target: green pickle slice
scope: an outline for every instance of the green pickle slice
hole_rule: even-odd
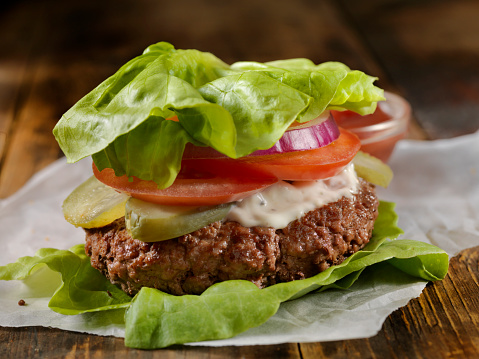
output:
[[[385,188],[389,185],[393,177],[393,173],[390,167],[379,159],[364,152],[360,151],[356,154],[353,160],[354,167],[356,172],[358,176],[373,184],[381,186]]]
[[[179,206],[166,206],[143,201],[135,198],[130,198],[125,205],[125,220],[127,229],[133,238],[146,242],[153,242],[171,239],[197,230],[207,225],[225,218],[233,204],[229,203],[215,206],[201,207]]]
[[[62,207],[65,219],[70,223],[78,227],[89,228],[95,228],[102,227],[111,223],[117,219],[125,215],[125,204],[129,197],[128,195],[116,191],[110,187],[97,180],[94,176],[92,176],[76,188],[65,200]]]

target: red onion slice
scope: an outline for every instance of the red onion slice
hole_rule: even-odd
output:
[[[328,145],[339,137],[340,132],[338,127],[332,116],[329,113],[327,117],[322,116],[305,124],[299,125],[285,132],[281,139],[275,143],[275,145],[269,149],[256,151],[248,156],[272,155],[289,152],[316,149]],[[303,125],[309,125],[307,127]]]
[[[328,145],[339,137],[340,131],[334,119],[330,113],[326,112],[317,118],[306,123],[294,125],[283,134],[282,138],[275,143],[271,148],[264,150],[258,150],[247,156],[255,156],[272,155],[296,151],[301,151],[315,149]],[[188,144],[182,157],[185,159],[226,158],[227,156],[209,147],[201,147]]]

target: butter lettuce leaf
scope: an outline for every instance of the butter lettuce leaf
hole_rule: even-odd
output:
[[[90,258],[85,254],[84,245],[77,245],[68,250],[61,250],[50,248],[42,248],[33,256],[20,257],[16,262],[0,267],[0,280],[21,280],[26,278],[41,267],[46,265],[50,269],[61,274],[61,284],[55,292],[48,304],[51,309],[62,314],[70,315],[127,308],[130,304],[131,297],[111,283],[97,270],[90,266]]]
[[[425,280],[438,280],[444,278],[448,263],[448,255],[438,248],[426,243],[405,240],[385,241],[374,251],[366,250],[350,257],[345,263],[331,268],[314,277],[303,280],[279,284],[259,290],[253,283],[245,281],[229,281],[216,284],[208,289],[200,296],[189,295],[177,297],[149,288],[143,288],[134,299],[125,314],[126,321],[125,344],[130,347],[149,349],[165,347],[175,344],[230,338],[241,333],[250,328],[261,325],[276,313],[281,303],[290,300],[297,300],[311,292],[327,290],[331,288],[344,289],[350,288],[360,276],[364,269],[369,268],[373,271],[376,264],[389,263],[406,273]],[[388,266],[380,266],[381,270],[388,270]],[[394,283],[395,278],[391,277],[389,282]]]
[[[396,268],[407,274],[426,280],[439,280],[446,276],[448,265],[448,255],[442,250],[430,244],[408,240],[395,240],[402,232],[396,225],[397,217],[392,203],[381,202],[378,219],[370,242],[363,250],[352,255],[339,265],[331,267],[318,275],[307,279],[273,285],[264,289],[259,289],[248,281],[228,281],[215,284],[199,296],[189,295],[179,297],[167,294],[153,289],[143,288],[134,299],[126,312],[125,344],[131,347],[147,349],[166,347],[175,344],[229,338],[266,322],[278,309],[282,302],[297,299],[313,291],[321,291],[331,288],[347,289],[356,282],[365,268],[372,268],[381,263],[389,263],[393,266],[379,266],[380,270],[392,269],[390,273],[397,273]],[[392,276],[391,283],[395,280]]]
[[[314,99],[310,96],[268,76],[267,73],[248,71],[223,77],[202,86],[199,91],[206,100],[219,105],[230,113],[235,125],[237,142],[235,147],[236,151],[235,158],[245,156],[259,149],[267,149],[280,139],[289,126],[308,109]]]
[[[377,101],[384,100],[383,90],[373,85],[377,78],[368,75],[360,71],[350,69],[344,64],[337,62],[328,62],[316,65],[310,59],[290,59],[264,63],[252,62],[237,62],[231,66],[235,69],[245,71],[256,71],[264,73],[278,81],[283,83],[312,97],[314,101],[305,113],[301,114],[296,120],[300,122],[306,122],[315,118],[324,111],[333,109],[342,110],[348,109],[363,115],[372,113],[376,108]]]
[[[351,70],[343,64],[332,62],[316,65],[309,60],[299,59],[262,63],[245,62],[228,65],[210,53],[193,50],[180,50],[165,42],[149,46],[141,55],[131,60],[68,110],[54,128],[54,135],[70,163],[91,155],[99,170],[112,167],[117,175],[135,176],[145,180],[154,180],[160,188],[168,187],[176,177],[185,145],[190,142],[200,146],[209,146],[232,158],[245,156],[259,149],[271,148],[293,121],[306,122],[318,116],[326,109],[349,109],[364,114],[374,111],[377,101],[384,100],[383,91],[373,84],[376,79],[361,72]],[[175,126],[162,124],[164,120],[176,116],[179,121]],[[156,136],[144,136],[144,128],[152,129]],[[132,159],[134,153],[142,154]],[[165,153],[175,154],[165,157]]]
[[[439,280],[445,277],[448,267],[448,254],[431,244],[403,239],[395,239],[403,232],[396,226],[397,218],[393,203],[381,202],[378,216],[370,243],[362,250],[347,258],[344,262],[308,279],[278,284],[260,290],[249,281],[236,280],[217,283],[200,295],[173,296],[152,288],[143,288],[133,299],[112,284],[98,271],[90,266],[90,258],[85,254],[83,245],[78,245],[69,250],[41,249],[35,256],[19,258],[16,262],[0,267],[0,280],[21,280],[29,276],[40,266],[47,266],[52,270],[61,274],[61,283],[49,302],[49,307],[58,313],[70,315],[101,311],[103,316],[112,316],[112,322],[117,323],[119,310],[125,309],[125,344],[130,347],[149,349],[159,348],[177,344],[207,340],[230,338],[265,322],[276,313],[282,302],[297,299],[314,291],[320,292],[331,288],[344,289],[350,288],[360,277],[364,270],[390,271],[381,277],[389,277],[390,283],[400,282],[410,276],[429,281]]]

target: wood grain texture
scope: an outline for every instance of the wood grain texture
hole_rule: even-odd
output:
[[[139,54],[149,44],[162,40],[169,41],[179,48],[194,48],[212,52],[228,62],[243,60],[267,61],[281,58],[306,57],[318,62],[336,60],[379,77],[379,85],[390,91],[404,95],[412,104],[415,117],[408,137],[417,139],[450,137],[479,130],[479,71],[478,2],[464,0],[418,1],[398,0],[328,0],[272,1],[176,0],[81,1],[23,0],[1,5],[0,62],[0,198],[10,195],[18,189],[36,172],[62,155],[51,133],[52,128],[63,113],[80,98],[129,59]],[[217,348],[178,346],[156,351],[142,351],[125,348],[122,339],[97,336],[38,327],[18,328],[0,328],[0,357],[67,358],[113,357],[152,358],[433,358],[479,357],[479,297],[478,278],[479,248],[472,248],[452,259],[449,274],[445,280],[429,284],[421,296],[390,315],[377,335],[371,338],[336,342]]]
[[[5,358],[70,358],[75,359],[97,357],[106,358],[123,357],[143,359],[158,358],[182,358],[207,359],[216,358],[220,359],[227,358],[234,358],[255,359],[260,358],[301,359],[300,346],[296,343],[265,346],[214,347],[174,346],[169,348],[157,350],[139,350],[124,347],[122,338],[103,337],[40,327],[22,328],[0,328],[0,344],[0,357]]]
[[[443,281],[428,284],[420,297],[410,301],[407,306],[401,308],[390,315],[385,322],[381,331],[372,338],[325,343],[301,344],[302,358],[413,358],[474,358],[479,357],[479,299],[477,295],[479,291],[479,247],[463,250],[458,256],[451,259],[449,273]]]

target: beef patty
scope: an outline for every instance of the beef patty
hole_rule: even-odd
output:
[[[239,223],[230,221],[223,222],[218,221],[196,231],[171,240],[147,243],[131,238],[126,229],[124,217],[105,227],[93,229],[86,229],[86,252],[91,258],[91,264],[105,275],[111,282],[120,286],[127,294],[134,295],[143,286],[156,288],[175,295],[192,294],[199,294],[215,283],[227,280],[242,279],[250,281],[262,288],[276,283],[307,278],[315,275],[334,265],[339,264],[346,258],[364,247],[369,241],[377,214],[378,202],[373,185],[361,180],[360,190],[350,199],[344,197],[335,202],[309,212],[299,219],[291,222],[286,228],[280,229],[265,227],[243,227]]]

